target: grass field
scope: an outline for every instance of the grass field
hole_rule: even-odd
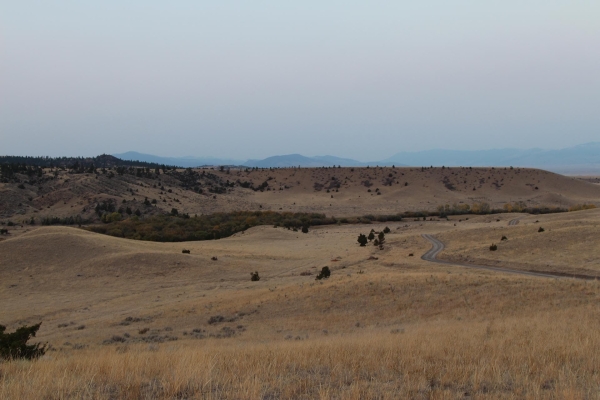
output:
[[[157,243],[126,240],[66,227],[20,228],[0,244],[2,322],[11,330],[23,324],[44,322],[36,339],[53,345],[46,355],[35,362],[15,361],[0,363],[0,398],[17,399],[109,398],[232,398],[268,399],[285,398],[575,398],[598,398],[599,315],[600,287],[597,281],[529,277],[429,263],[419,258],[431,246],[420,234],[431,233],[448,244],[442,257],[543,270],[551,264],[556,271],[597,272],[600,249],[597,239],[600,211],[589,210],[555,215],[532,216],[517,214],[451,217],[449,221],[407,221],[379,224],[312,227],[307,234],[269,226],[256,227],[217,242]],[[358,234],[387,227],[391,228],[382,251],[374,246],[360,247],[356,241]],[[327,265],[333,273],[328,280],[315,281],[316,272]],[[252,270],[260,272],[260,282],[249,281]],[[489,252],[491,241],[498,243],[499,251]],[[508,226],[509,220],[520,218],[518,226]],[[509,239],[500,244],[501,234]]]

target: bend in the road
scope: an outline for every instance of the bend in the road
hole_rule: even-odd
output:
[[[444,243],[431,235],[427,234],[422,234],[422,237],[432,243],[432,248],[424,254],[421,258],[426,261],[440,264],[460,266],[467,268],[479,269],[507,273],[531,276],[547,278],[569,278],[591,280],[597,279],[597,277],[584,275],[571,275],[556,273],[547,272],[549,273],[530,271],[526,271],[504,268],[458,262],[452,262],[438,259],[437,257],[439,253],[443,251],[445,247]]]

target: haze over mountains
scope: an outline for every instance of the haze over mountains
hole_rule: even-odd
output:
[[[113,155],[124,160],[152,162],[183,167],[196,167],[204,165],[239,165],[264,168],[277,167],[290,167],[297,166],[304,167],[339,166],[345,167],[374,165],[385,166],[483,166],[513,166],[539,168],[561,173],[600,173],[600,142],[593,142],[567,148],[555,150],[533,149],[517,149],[513,148],[482,150],[448,150],[440,149],[415,152],[400,152],[386,159],[367,162],[327,155],[309,157],[298,154],[281,155],[273,156],[260,160],[253,159],[245,160],[238,160],[209,157],[164,157],[140,153],[132,151]]]

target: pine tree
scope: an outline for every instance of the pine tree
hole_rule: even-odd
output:
[[[36,336],[36,334],[42,323],[30,326],[24,326],[11,333],[5,333],[6,327],[0,324],[0,359],[16,359],[20,358],[29,359],[35,359],[45,354],[46,349],[46,345],[39,343],[31,345],[27,345],[27,341]]]
[[[363,247],[367,245],[368,241],[367,237],[363,234],[359,234],[358,238],[358,242],[362,248]]]

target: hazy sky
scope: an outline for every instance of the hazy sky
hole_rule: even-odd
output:
[[[93,155],[131,150],[167,156],[210,156],[240,159],[259,158],[277,154],[334,155],[369,160],[387,158],[397,152],[436,148],[479,149],[506,147],[558,148],[600,140],[600,1],[507,0],[499,1],[424,0],[420,1],[292,1],[163,0],[39,1],[4,1],[0,6],[0,154],[39,155]]]

